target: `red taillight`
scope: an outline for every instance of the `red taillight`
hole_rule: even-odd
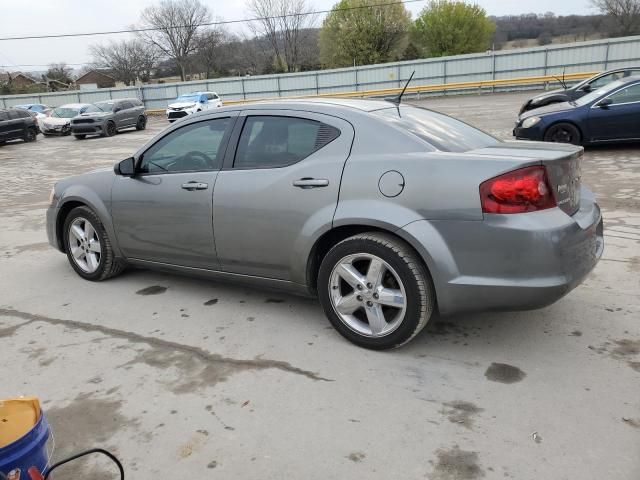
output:
[[[549,185],[545,166],[533,166],[512,171],[485,181],[480,186],[480,194],[483,213],[496,213],[505,214],[531,212],[556,207],[556,202]]]

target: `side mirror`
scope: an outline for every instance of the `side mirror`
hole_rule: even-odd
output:
[[[114,166],[114,171],[116,175],[128,177],[133,177],[135,174],[135,159],[132,157],[130,157],[120,162]]]
[[[613,103],[613,102],[611,98],[605,98],[596,103],[596,106],[600,108],[609,108],[607,107]]]
[[[580,90],[586,93],[588,93],[592,91],[592,88],[590,84],[585,84],[584,86],[580,88]]]
[[[122,110],[120,107],[114,107],[113,112],[116,113]]]

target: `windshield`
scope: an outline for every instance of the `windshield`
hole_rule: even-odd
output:
[[[101,103],[96,103],[89,106],[85,111],[86,112],[110,112],[113,110],[114,102],[99,102]]]
[[[585,95],[574,102],[576,105],[581,106],[589,104],[600,97],[609,93],[613,91],[621,86],[626,83],[626,79],[625,81],[619,80],[610,83],[604,86]]]
[[[72,118],[76,116],[80,113],[79,109],[75,108],[61,107],[59,107],[54,109],[51,115],[52,117],[67,118]]]
[[[199,101],[201,95],[197,94],[186,94],[178,97],[175,101],[178,102],[191,102],[195,103]]]
[[[410,132],[425,141],[439,150],[449,152],[464,152],[501,143],[498,139],[461,121],[440,113],[416,107],[403,106],[396,108],[389,108],[372,112],[374,114],[401,128]]]

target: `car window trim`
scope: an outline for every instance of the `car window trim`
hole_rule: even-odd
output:
[[[279,111],[274,111],[274,113],[254,113],[254,111],[249,111],[239,114],[243,118],[238,122],[234,132],[232,153],[230,152],[229,158],[225,157],[225,161],[223,165],[223,170],[234,170],[238,171],[245,170],[259,170],[276,169],[285,168],[300,163],[314,154],[320,151],[337,139],[343,134],[342,129],[337,126],[327,122],[313,118],[302,116],[307,112],[301,111],[292,111],[292,113]],[[244,128],[249,117],[284,117],[312,121],[327,125],[339,131],[338,135],[332,141],[327,143],[318,149],[314,150],[307,155],[293,162],[286,164],[274,166],[250,167],[235,167],[235,161],[241,135]]]
[[[216,172],[222,170],[229,144],[229,139],[237,121],[237,112],[232,111],[216,117],[203,119],[198,121],[188,123],[171,130],[158,139],[141,153],[137,155],[135,165],[136,177],[141,177],[185,173]],[[221,141],[221,146],[223,162],[220,168],[201,170],[185,170],[150,172],[142,172],[138,171],[145,154],[162,140],[173,133],[184,128],[197,124],[226,118],[230,119],[230,125],[228,125]]]

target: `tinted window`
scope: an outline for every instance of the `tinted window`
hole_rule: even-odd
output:
[[[17,112],[19,118],[32,118],[32,114],[27,110],[26,110],[19,109],[15,111]]]
[[[338,137],[340,133],[338,129],[314,120],[290,117],[266,116],[249,116],[246,120],[239,142],[234,164],[234,168],[269,168],[285,166],[298,162],[329,143]]]
[[[9,114],[9,119],[13,120],[16,119],[22,118],[22,115],[21,115],[19,110],[11,110],[7,113]]]
[[[133,108],[133,104],[129,101],[122,101],[119,106],[120,106],[121,109],[128,109]]]
[[[218,99],[218,97],[217,95],[212,93],[209,93],[208,92],[207,97],[209,100],[213,100]]]
[[[640,84],[634,84],[619,91],[615,93],[608,97],[612,100],[613,104],[618,104],[636,102],[640,101]]]
[[[224,135],[230,122],[230,118],[221,118],[188,125],[172,132],[156,143],[144,153],[140,167],[141,172],[151,173],[216,170],[221,168],[224,151],[222,150]]]
[[[414,107],[403,106],[398,108],[389,108],[371,112],[392,124],[417,136],[439,150],[449,152],[464,152],[501,143],[498,139],[482,131],[463,122],[443,114],[428,110]]]
[[[6,111],[0,111],[0,121],[3,121],[8,120],[8,115]]]

